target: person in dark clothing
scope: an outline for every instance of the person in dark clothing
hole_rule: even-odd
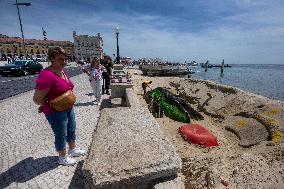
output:
[[[103,73],[103,81],[102,90],[102,94],[106,94],[109,95],[110,93],[109,94],[110,79],[112,75],[112,70],[113,66],[111,58],[108,56],[104,56],[104,59],[101,60],[101,64],[104,66],[107,71]]]

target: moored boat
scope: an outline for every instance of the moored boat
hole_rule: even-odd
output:
[[[228,64],[224,64],[224,59],[221,65],[219,65],[209,64],[209,61],[206,61],[206,63],[200,63],[201,68],[208,68],[219,67],[223,68],[221,67],[232,67],[232,66]]]
[[[189,74],[190,72],[186,65],[140,65],[139,67],[144,75],[155,76],[167,76],[184,75]]]

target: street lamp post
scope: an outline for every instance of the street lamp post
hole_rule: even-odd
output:
[[[116,33],[117,45],[117,53],[116,62],[119,63],[120,63],[120,59],[119,50],[119,46],[118,41],[119,29],[117,25],[116,29]]]
[[[23,46],[24,50],[25,58],[27,58],[27,52],[26,54],[25,44],[23,30],[21,19],[19,8],[19,5],[30,6],[31,6],[31,3],[18,3],[18,1],[16,0],[16,4],[13,4],[17,6],[18,15],[20,24],[21,31],[23,42]]]

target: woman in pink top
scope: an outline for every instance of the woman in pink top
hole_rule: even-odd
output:
[[[49,103],[52,100],[66,92],[74,89],[74,85],[66,75],[65,71],[63,69],[67,63],[67,55],[63,49],[59,47],[51,47],[48,52],[48,58],[51,63],[51,65],[42,71],[39,75],[36,80],[36,84],[35,91],[33,99],[36,104],[40,106],[39,111],[44,113],[53,131],[55,138],[55,147],[59,155],[59,159],[58,163],[64,165],[73,165],[77,162],[71,157],[77,156],[84,155],[86,151],[76,147],[75,143],[76,137],[76,125],[74,108],[72,107],[66,111],[60,112],[57,111],[50,106]],[[68,156],[66,153],[66,141],[69,147],[69,151]]]

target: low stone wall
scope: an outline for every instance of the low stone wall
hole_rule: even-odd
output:
[[[132,88],[133,86],[133,84],[131,83],[111,83],[110,87],[111,89],[111,98],[126,98],[126,89],[128,88]]]
[[[147,108],[141,106],[137,98],[132,89],[126,89],[126,100],[128,107],[108,108],[102,110],[100,118],[97,125],[97,129],[94,134],[83,169],[85,175],[87,188],[116,189],[138,189],[151,188],[157,184],[169,178],[176,177],[181,168],[181,160],[175,151],[173,146],[162,132],[158,124]]]
[[[143,108],[140,103],[138,98],[137,98],[135,93],[134,92],[132,88],[128,88],[127,90],[126,88],[126,103],[127,107],[132,108],[130,109],[138,110]]]

